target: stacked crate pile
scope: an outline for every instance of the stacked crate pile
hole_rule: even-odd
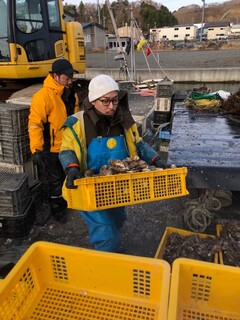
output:
[[[0,237],[6,237],[13,238],[24,237],[28,234],[33,224],[35,216],[34,207],[34,202],[30,195],[30,192],[28,182],[28,177],[26,173],[18,173],[0,172]]]
[[[28,126],[29,106],[0,103],[0,236],[9,237],[20,237],[26,235],[34,221],[34,203],[39,196],[41,190],[38,178],[37,169],[33,164],[31,157],[30,146],[28,132]],[[34,196],[30,195],[32,190],[34,190]]]

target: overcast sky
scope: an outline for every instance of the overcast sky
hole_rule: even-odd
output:
[[[195,4],[201,6],[203,5],[203,1],[201,0],[164,0],[158,1],[160,0],[155,0],[155,1],[164,5],[165,6],[172,12],[184,6],[189,6],[187,5]],[[216,1],[209,0],[205,0],[205,3],[206,5],[216,3],[222,3],[227,1],[225,0],[214,0]],[[79,6],[81,0],[66,0],[68,1],[64,1],[64,3],[73,4]],[[82,0],[84,4],[85,3],[89,3],[89,2],[93,3],[99,1],[99,3],[100,5],[104,3],[106,1],[100,0],[86,0],[88,1]],[[132,0],[129,0],[129,4],[131,1]],[[109,1],[112,2],[111,0]]]

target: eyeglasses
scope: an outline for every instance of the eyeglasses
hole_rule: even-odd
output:
[[[114,105],[117,105],[119,100],[118,97],[116,97],[112,99],[96,99],[100,101],[101,101],[104,106],[109,106],[112,101],[113,106]]]

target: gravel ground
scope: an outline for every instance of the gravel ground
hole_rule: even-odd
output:
[[[183,214],[186,208],[185,203],[191,196],[183,197],[131,206],[127,207],[128,218],[121,232],[124,246],[126,250],[124,254],[147,257],[154,257],[162,237],[167,226],[179,228],[188,230],[183,221]],[[77,212],[73,210],[69,210],[69,218],[66,224],[61,224],[50,217],[46,223],[41,226],[37,225],[33,225],[29,235],[25,238],[21,239],[0,239],[0,267],[5,264],[11,262],[16,263],[28,247],[33,243],[37,241],[45,241],[79,247],[91,249],[91,245],[88,240],[88,231],[85,222]],[[211,225],[206,229],[205,233],[210,234],[216,234],[216,225],[230,219],[240,219],[239,210],[239,194],[235,196],[233,204],[230,207],[221,209],[213,219]]]
[[[184,199],[177,199],[160,201],[127,207],[128,218],[121,232],[122,234],[123,242],[127,254],[150,257],[154,257],[156,251],[160,240],[166,226],[170,224],[171,226],[180,227],[182,226],[182,221],[181,212],[183,208]],[[16,239],[12,240],[8,239],[2,239],[2,253],[4,252],[9,254],[17,250],[21,254],[21,250],[25,250],[29,245],[36,241],[47,241],[86,248],[92,248],[88,240],[88,231],[85,222],[77,212],[73,210],[69,210],[69,220],[64,224],[57,222],[52,218],[49,219],[45,225],[41,226],[34,225],[28,237],[24,239]]]

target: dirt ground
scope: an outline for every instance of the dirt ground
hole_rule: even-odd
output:
[[[183,214],[186,209],[185,203],[191,196],[186,196],[178,198],[130,206],[126,207],[128,215],[128,218],[121,232],[122,236],[123,244],[126,250],[125,254],[137,256],[154,257],[162,237],[167,226],[179,228],[188,230],[183,221]],[[37,225],[33,225],[29,235],[25,238],[21,239],[17,239],[0,238],[0,267],[8,263],[16,263],[28,247],[33,243],[37,241],[45,241],[79,247],[91,249],[91,245],[88,240],[88,231],[85,222],[77,212],[73,210],[69,210],[69,218],[66,224],[61,224],[50,217],[46,223],[41,226]],[[232,219],[240,220],[239,203],[239,193],[235,198],[231,207],[221,209],[213,219],[211,225],[206,229],[205,233],[210,234],[216,234],[216,225]]]
[[[127,208],[128,218],[122,230],[122,234],[123,244],[126,250],[125,254],[148,257],[154,257],[166,227],[168,226],[187,229],[183,221],[183,213],[185,209],[185,203],[189,196],[178,198],[125,207]],[[17,238],[13,239],[5,238],[0,238],[0,267],[7,263],[11,262],[16,263],[28,247],[33,243],[37,241],[46,241],[74,246],[86,248],[92,248],[88,240],[88,233],[86,225],[84,221],[76,211],[69,210],[69,218],[66,224],[61,224],[50,217],[44,225],[33,225],[28,236],[22,239]],[[235,195],[232,206],[221,210],[215,217],[206,232],[207,233],[215,234],[215,228],[216,224],[230,218],[239,219],[239,195]],[[140,97],[136,95],[131,95],[129,99],[129,103],[133,114],[141,115],[145,115],[150,111],[153,101],[153,97]]]
[[[159,202],[147,203],[140,205],[128,206],[127,208],[128,218],[121,232],[124,246],[126,249],[126,254],[150,257],[154,256],[165,228],[169,224],[178,227],[182,226],[181,212],[183,207],[183,198],[179,199],[167,200]],[[37,241],[47,241],[86,248],[92,248],[88,240],[88,232],[86,224],[77,211],[69,210],[69,216],[68,221],[64,224],[57,222],[51,217],[44,226],[34,225],[31,230],[29,236],[24,239],[6,239],[1,241],[6,250],[9,254],[14,247],[21,255],[21,250],[23,250],[31,244]]]

